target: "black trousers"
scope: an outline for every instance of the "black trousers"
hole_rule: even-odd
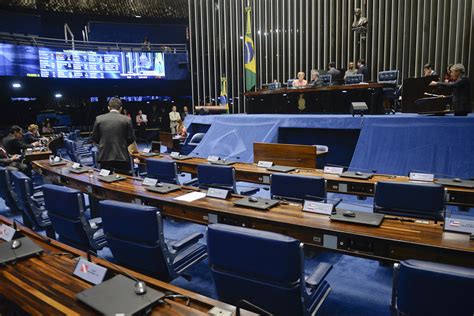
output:
[[[106,169],[114,172],[115,173],[119,173],[127,175],[131,175],[131,166],[130,162],[120,161],[101,161],[99,166],[103,169]]]

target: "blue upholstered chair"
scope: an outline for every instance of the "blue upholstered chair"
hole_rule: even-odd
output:
[[[474,289],[474,269],[444,264],[415,260],[407,260],[395,265],[392,294],[392,307],[396,310],[398,315],[421,315],[440,316],[444,315],[471,316],[474,314],[474,301],[473,297]]]
[[[383,90],[383,94],[384,98],[388,100],[390,104],[392,110],[396,110],[395,102],[399,99],[401,91],[398,85],[399,70],[390,70],[388,71],[380,71],[378,74],[378,82],[384,84]]]
[[[11,171],[11,176],[13,184],[13,189],[15,201],[18,208],[22,212],[23,224],[34,230],[45,230],[48,237],[55,238],[55,234],[49,217],[44,207],[44,201],[42,196],[35,196],[31,179],[20,171]]]
[[[205,135],[205,133],[195,133],[191,138],[187,145],[196,147],[202,140]]]
[[[55,231],[59,236],[59,241],[63,242],[74,247],[85,251],[90,250],[96,251],[102,249],[106,244],[105,236],[101,227],[100,228],[101,218],[87,220],[85,216],[86,206],[83,194],[79,191],[71,188],[50,184],[46,184],[42,187],[44,195],[45,208],[52,223]]]
[[[178,175],[178,171],[176,162],[157,159],[146,159],[146,167],[147,177],[157,179],[162,182],[170,183],[175,184],[179,184]]]
[[[11,192],[12,190],[10,175],[6,167],[1,167],[0,165],[0,197],[4,199],[6,206],[10,208],[10,210],[14,211],[18,211],[14,198]]]
[[[404,216],[436,220],[442,220],[445,212],[446,198],[446,192],[444,186],[437,184],[423,184],[392,182],[378,182],[375,187],[374,202],[374,212],[387,214],[389,215]]]
[[[212,224],[208,226],[207,238],[209,263],[219,299],[239,307],[244,300],[275,315],[311,315],[317,311],[330,291],[330,287],[325,278],[332,267],[330,264],[320,263],[309,277],[305,277],[304,264],[303,245],[300,241],[280,234],[239,227],[220,224]]]
[[[317,201],[326,199],[326,179],[319,177],[315,177],[295,175],[285,174],[272,174],[270,177],[270,193],[272,198],[279,199],[286,199],[302,201],[307,196],[318,197]]]
[[[205,246],[197,243],[204,235],[195,233],[179,241],[165,241],[161,214],[157,208],[149,206],[106,200],[100,202],[100,210],[103,221],[103,226],[108,246],[118,263],[164,281],[170,281],[179,276],[188,277],[183,274],[184,270],[206,258],[207,254]]]
[[[346,84],[358,84],[364,81],[364,79],[363,74],[355,74],[357,75],[352,75],[346,76],[345,81]]]

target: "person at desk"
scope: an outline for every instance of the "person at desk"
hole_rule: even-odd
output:
[[[182,120],[181,119],[179,112],[175,111],[177,110],[176,106],[174,106],[173,105],[172,110],[169,114],[170,124],[170,129],[172,134],[176,134],[177,132],[178,120]]]
[[[321,85],[322,83],[322,82],[319,78],[319,73],[318,71],[313,69],[312,71],[311,69],[311,76],[310,85],[315,85],[313,86]]]
[[[359,59],[357,63],[358,71],[357,69],[357,74],[362,74],[363,76],[363,80],[364,82],[368,82],[370,79],[369,70],[368,72],[368,67],[366,66],[365,59]]]
[[[305,73],[303,72],[298,72],[297,77],[297,81],[296,79],[293,83],[293,87],[303,87],[307,85],[307,81],[305,79]]]
[[[344,75],[344,81],[348,75],[349,76],[350,76],[358,74],[358,70],[354,68],[356,67],[355,66],[354,62],[349,62],[348,67]]]
[[[109,113],[98,116],[95,121],[92,134],[92,140],[99,146],[98,156],[98,160],[102,168],[126,174],[130,174],[130,164],[128,146],[135,142],[133,126],[131,120],[121,114],[122,102],[116,97],[110,99],[108,107]]]
[[[34,124],[30,124],[28,127],[28,133],[27,131],[24,135],[24,142],[27,144],[29,144],[40,141],[42,139],[38,131],[39,128],[38,125]]]
[[[329,70],[328,70],[327,74],[332,76],[332,81],[335,81],[339,80],[340,76],[340,71],[335,68],[336,66],[335,62],[330,62],[328,65]]]
[[[465,67],[461,64],[454,64],[451,68],[451,77],[454,82],[440,82],[432,81],[429,86],[434,86],[447,87],[452,89],[452,107],[454,111],[456,116],[465,116],[471,112],[470,97],[470,83],[468,77],[465,76]]]
[[[181,138],[185,139],[187,136],[187,132],[186,128],[183,123],[183,121],[179,120],[178,119],[177,124],[178,124],[176,130],[177,128],[177,133],[175,134]]]
[[[448,83],[449,82],[453,82],[453,80],[451,76],[451,67],[454,65],[452,64],[451,64],[447,66],[447,70],[444,76],[444,82]]]
[[[426,64],[425,64],[423,69],[424,73],[424,75],[425,77],[430,76],[436,76],[437,74],[433,69],[432,65],[428,63]]]
[[[0,165],[3,167],[14,167],[27,174],[29,174],[30,171],[28,165],[21,163],[21,155],[16,154],[12,155],[9,155],[4,147],[0,145]]]
[[[9,155],[21,155],[23,150],[28,148],[32,148],[39,144],[36,142],[28,144],[23,141],[23,131],[21,127],[15,125],[11,127],[10,132],[3,140],[3,145]]]

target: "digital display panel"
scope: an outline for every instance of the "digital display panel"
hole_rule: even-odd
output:
[[[19,76],[40,77],[38,55],[38,47],[18,45],[8,44],[0,44],[0,76]]]
[[[0,44],[0,76],[27,76],[47,78],[95,79],[165,79],[165,56],[168,55],[160,52],[105,52],[74,50],[64,50],[45,47],[39,47],[8,44]]]

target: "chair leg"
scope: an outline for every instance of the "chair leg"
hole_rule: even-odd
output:
[[[393,273],[392,292],[390,308],[392,311],[396,311],[397,310],[396,305],[397,294],[398,286],[398,277],[400,266],[400,264],[399,263],[395,263],[393,266]]]

